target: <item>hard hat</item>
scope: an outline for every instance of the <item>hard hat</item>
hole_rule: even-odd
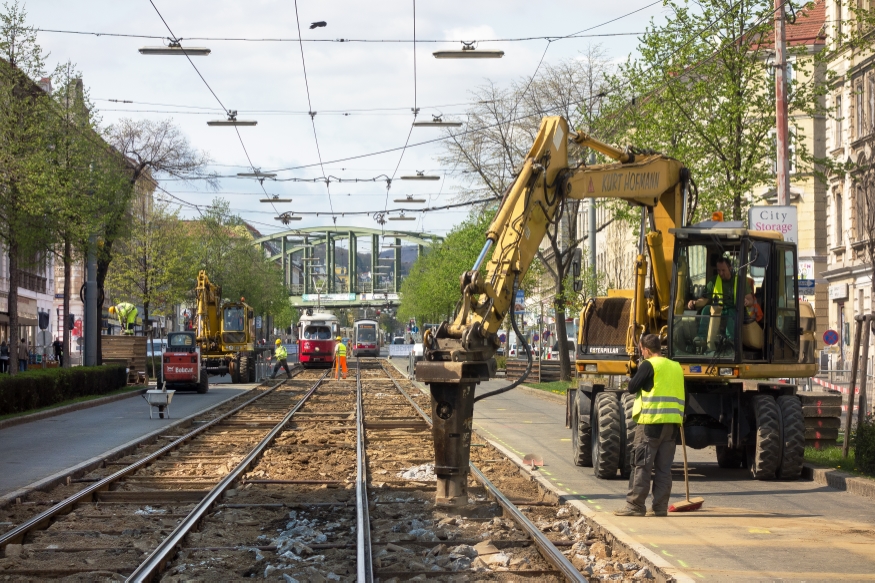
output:
[[[114,314],[116,313],[116,309],[115,306],[110,306],[108,310],[108,311],[110,314]]]
[[[281,339],[278,338],[275,340],[275,344],[278,345],[282,344],[282,343]]]
[[[337,341],[341,341],[342,339],[342,338],[338,336],[336,339]]]

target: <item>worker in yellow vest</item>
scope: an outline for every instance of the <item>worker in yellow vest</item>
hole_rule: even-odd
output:
[[[666,516],[672,484],[671,467],[674,458],[679,427],[684,422],[685,394],[683,370],[679,364],[661,356],[661,341],[657,335],[648,334],[641,337],[639,349],[643,359],[630,382],[627,391],[636,396],[633,407],[633,418],[637,424],[635,429],[631,462],[632,468],[625,508],[615,511],[617,516],[646,516],[645,502],[651,490],[651,473],[653,473],[652,488],[652,513],[656,516]]]
[[[117,317],[124,335],[133,335],[134,333],[133,328],[136,322],[136,318],[138,313],[137,307],[128,302],[122,302],[115,306],[109,306],[108,313]]]
[[[347,363],[346,358],[347,350],[346,346],[342,341],[342,337],[337,337],[334,355],[335,355],[335,378],[336,380],[339,376],[342,367],[343,377],[345,380],[348,375]]]
[[[747,278],[745,291],[738,290],[738,277],[732,268],[732,262],[730,258],[721,255],[715,262],[716,273],[712,281],[707,283],[703,297],[694,300],[690,300],[687,304],[687,309],[705,312],[704,308],[709,305],[722,306],[721,314],[720,331],[729,341],[734,341],[735,337],[737,314],[736,316],[737,297],[745,298],[753,293],[753,282],[752,278]],[[709,318],[700,318],[697,337],[703,338],[707,335]]]
[[[275,342],[275,348],[274,357],[276,360],[272,374],[270,378],[274,380],[281,366],[286,372],[287,378],[291,379],[290,370],[287,361],[288,354],[286,349],[283,345],[281,339],[277,338]]]

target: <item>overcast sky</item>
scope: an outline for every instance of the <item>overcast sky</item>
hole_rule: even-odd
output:
[[[277,178],[317,178],[324,174],[346,179],[413,174],[417,169],[444,176],[436,160],[441,144],[422,145],[378,155],[367,154],[403,147],[410,131],[414,102],[420,109],[420,120],[439,114],[462,121],[471,90],[489,79],[506,86],[513,78],[531,77],[548,43],[544,40],[479,42],[479,48],[504,50],[504,59],[437,60],[432,51],[462,48],[458,41],[568,35],[596,27],[585,34],[618,35],[568,39],[551,42],[543,62],[552,64],[575,56],[589,44],[601,44],[612,58],[623,61],[637,46],[636,36],[616,34],[642,32],[652,17],[662,21],[665,8],[651,0],[622,3],[582,1],[525,2],[417,1],[416,5],[416,90],[414,95],[413,1],[297,1],[303,40],[361,39],[404,42],[303,42],[306,84],[299,42],[200,40],[196,38],[298,39],[294,0],[152,0],[176,36],[187,46],[209,46],[212,55],[192,58],[217,99],[184,57],[141,56],[138,47],[162,45],[161,39],[134,38],[39,32],[39,42],[49,54],[49,67],[68,59],[77,64],[105,125],[122,117],[164,119],[171,116],[196,147],[209,153],[219,174],[232,175],[249,169],[246,151],[253,165],[265,171],[283,169]],[[149,0],[27,0],[28,23],[40,29],[169,37],[169,32]],[[264,181],[266,192],[291,197],[294,202],[275,205],[281,211],[319,211],[327,214],[292,223],[296,227],[332,224],[332,208],[339,226],[380,227],[371,216],[339,216],[346,211],[378,211],[387,207],[385,182],[330,184],[330,200],[324,184]],[[254,179],[223,178],[218,195],[228,200],[233,210],[266,234],[283,229],[270,205],[257,201],[265,195]],[[453,201],[453,178],[428,183],[394,182],[389,197],[388,208],[399,207],[391,199],[408,194],[423,195],[435,206]],[[417,221],[389,223],[394,228],[443,235],[468,214],[464,209],[415,214]],[[215,195],[202,185],[162,181],[161,186],[185,201],[208,205]],[[242,119],[258,119],[258,126],[239,128],[245,151],[234,129],[207,127],[206,120],[225,118],[218,100]],[[441,129],[413,128],[410,144],[439,137]],[[327,27],[308,29],[314,21],[327,21]],[[315,111],[315,136],[308,111]],[[185,216],[195,216],[197,211],[183,209]],[[113,103],[112,99],[134,101],[130,104]],[[597,26],[642,8],[637,13]]]

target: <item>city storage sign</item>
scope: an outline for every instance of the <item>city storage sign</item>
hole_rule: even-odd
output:
[[[798,231],[797,210],[795,206],[755,206],[750,208],[749,213],[749,229],[756,231],[776,231],[782,233],[785,241],[796,243],[798,244]]]

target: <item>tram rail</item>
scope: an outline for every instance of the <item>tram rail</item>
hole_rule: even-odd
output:
[[[354,380],[335,380],[306,371],[291,381],[295,390],[279,383],[145,457],[98,481],[1,536],[0,546],[27,542],[24,564],[2,564],[4,575],[52,578],[89,574],[125,575],[134,582],[253,577],[354,581],[403,580],[421,576],[441,580],[467,575],[491,581],[535,577],[541,581],[586,581],[577,561],[597,541],[591,529],[578,528],[584,519],[553,529],[556,516],[567,517],[572,511],[538,490],[537,485],[504,456],[479,440],[472,452],[470,502],[464,509],[434,507],[433,465],[431,479],[426,474],[432,458],[430,399],[384,361],[353,359]],[[208,484],[196,474],[180,480],[170,475],[163,487],[140,470],[165,464],[174,468],[217,464],[239,454],[239,459]],[[156,528],[141,533],[117,517],[135,510]],[[243,454],[235,453],[232,440],[259,431]],[[216,434],[215,430],[226,432],[225,438],[212,441],[197,438]],[[140,492],[124,487],[140,475]],[[120,492],[112,501],[100,497],[109,491]],[[185,447],[194,448],[190,458],[179,457]],[[43,540],[37,532],[48,527],[52,532]],[[275,409],[253,410],[259,402]],[[47,557],[55,560],[43,565],[36,562]],[[268,403],[273,394],[283,403]],[[472,462],[483,461],[483,470]]]

